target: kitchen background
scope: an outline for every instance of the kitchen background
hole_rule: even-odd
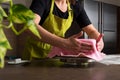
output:
[[[103,51],[104,53],[109,54],[115,54],[120,53],[120,27],[119,29],[120,25],[120,1],[118,0],[79,0],[84,7],[89,17],[93,24],[100,32],[104,34],[105,47]],[[13,33],[10,29],[6,29],[4,30],[8,38],[10,43],[13,48],[12,50],[8,50],[7,55],[8,56],[21,56],[23,52],[25,44],[26,37],[29,36],[26,32],[22,33],[21,35],[17,36],[14,34]],[[72,28],[67,31],[66,36],[69,36],[74,34],[80,30],[78,25],[77,25],[75,21],[71,27]],[[19,3],[23,4],[28,7],[30,6],[32,0],[13,0],[15,4]],[[15,25],[19,28],[18,29],[21,27],[23,26],[21,25]],[[86,34],[84,34],[84,37],[87,38]],[[73,28],[75,26],[78,28]],[[4,22],[7,23],[7,22],[8,21]]]

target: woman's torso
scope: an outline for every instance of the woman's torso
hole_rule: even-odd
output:
[[[34,10],[32,11],[40,15],[41,17],[40,25],[42,25],[45,20],[47,17],[50,11],[51,3],[52,0],[33,0],[33,4],[31,4],[31,8],[30,6],[31,10]],[[87,19],[88,17],[85,12],[80,2],[79,1],[75,1],[77,2],[73,5],[74,4],[71,4],[71,8],[73,11],[74,15],[74,19],[72,20],[76,20],[74,21],[79,22],[77,23],[81,25],[81,28],[85,26],[86,25],[90,24],[91,23],[89,19]],[[53,12],[53,14],[62,18],[67,19],[68,17],[68,11],[64,12],[61,11],[56,5],[57,4],[55,4]],[[36,9],[37,8],[39,9]]]

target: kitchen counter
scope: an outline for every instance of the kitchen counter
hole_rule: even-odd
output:
[[[4,68],[0,70],[0,80],[89,80],[87,79],[92,80],[120,80],[120,65],[106,65],[99,63],[95,62],[91,64],[91,66],[84,67],[84,68],[79,66],[75,67],[77,66],[64,66],[66,65],[62,66],[45,66],[44,64],[44,66],[40,64],[42,62],[38,60],[39,61],[35,60],[37,61],[34,61],[28,64],[24,64],[23,66],[23,64],[11,65],[6,64]]]

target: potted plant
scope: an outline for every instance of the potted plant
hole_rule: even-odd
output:
[[[6,54],[6,52],[8,49],[12,49],[12,47],[11,47],[9,42],[3,30],[4,28],[11,29],[12,29],[12,30],[16,35],[16,36],[21,34],[22,33],[26,30],[28,29],[35,35],[40,38],[40,35],[35,25],[33,19],[34,21],[34,17],[35,17],[33,12],[28,8],[21,4],[14,4],[12,0],[0,0],[0,68],[3,68],[4,66],[4,58]],[[4,3],[8,3],[10,6],[8,10],[8,14],[7,15],[3,8],[1,4],[2,4]],[[17,30],[14,25],[15,24],[23,24],[23,26],[21,30],[17,31]],[[4,24],[3,23],[5,17],[7,19],[9,23],[8,25]]]

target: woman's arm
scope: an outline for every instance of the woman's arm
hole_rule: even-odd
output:
[[[65,39],[59,37],[49,32],[40,25],[39,24],[39,23],[41,19],[41,17],[37,14],[34,15],[36,16],[34,21],[36,25],[36,26],[38,29],[41,36],[41,39],[40,40],[46,43],[56,46],[62,47],[63,46],[62,42],[63,43]]]
[[[80,33],[72,36],[72,37],[65,39],[66,38],[62,38],[53,34],[49,32],[40,25],[39,24],[39,23],[41,19],[41,17],[37,14],[35,14],[36,17],[34,21],[36,25],[36,26],[38,29],[41,36],[41,39],[40,40],[53,46],[55,46],[69,50],[71,50],[75,52],[76,53],[78,53],[85,49],[91,50],[92,46],[88,44],[84,44],[88,46],[90,47],[83,48],[83,46],[82,48],[80,44],[76,39],[80,37],[81,36],[83,35]]]

